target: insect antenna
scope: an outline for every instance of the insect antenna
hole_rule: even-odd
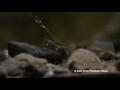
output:
[[[55,43],[58,45],[58,44],[54,37],[49,30],[42,22],[37,16],[33,16],[31,13],[30,15],[36,22],[37,23],[42,27],[40,28],[43,28],[47,33],[54,42]]]

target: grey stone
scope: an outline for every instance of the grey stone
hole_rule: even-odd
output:
[[[98,48],[102,49],[104,51],[113,51],[114,52],[115,51],[113,42],[109,41],[108,42],[98,41],[97,40],[93,42],[88,48],[88,49],[91,48],[95,47]]]
[[[29,54],[23,53],[17,55],[13,58],[19,61],[24,61],[30,63],[30,64],[34,63],[41,64],[45,64],[49,62],[46,60],[47,59],[35,57]]]
[[[6,72],[6,77],[13,77],[26,78],[31,78],[29,77],[34,78],[45,76],[43,75],[48,71],[48,67],[46,66],[47,62],[47,60],[45,59],[35,57],[29,54],[25,54],[23,53],[16,56],[17,57],[12,58],[9,60],[5,60],[5,61],[0,63],[0,67],[4,68],[4,72]]]
[[[11,57],[14,57],[18,54],[23,53],[27,53],[32,55],[36,57],[45,58],[47,59],[49,63],[58,64],[62,62],[63,60],[63,56],[58,52],[57,52],[43,48],[41,48],[25,43],[18,42],[12,41],[11,40],[8,44],[8,52]]]

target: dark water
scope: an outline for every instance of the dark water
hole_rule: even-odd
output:
[[[49,37],[43,29],[28,15],[31,14],[31,13],[38,16],[49,30],[51,31],[55,38],[56,38],[63,42],[68,43],[74,42],[77,43],[85,44],[90,41],[91,41],[90,37],[94,35],[95,33],[96,32],[103,29],[107,24],[112,17],[117,13],[113,12],[33,12],[0,12],[0,50],[7,48],[7,45],[8,41],[15,41],[26,42],[37,46],[41,46],[42,41],[43,40],[38,38],[42,38],[49,39]]]

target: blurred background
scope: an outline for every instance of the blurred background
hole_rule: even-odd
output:
[[[38,38],[49,39],[50,39],[49,37],[43,29],[28,15],[33,14],[39,17],[44,24],[51,32],[54,36],[55,38],[67,44],[75,43],[76,44],[86,45],[90,43],[94,40],[93,36],[97,35],[99,31],[103,30],[110,21],[117,13],[118,12],[0,12],[0,50],[6,49],[8,41],[13,41],[26,42],[37,46],[41,46],[42,41],[43,40]]]

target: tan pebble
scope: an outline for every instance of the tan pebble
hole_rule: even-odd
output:
[[[78,49],[74,51],[68,59],[68,62],[66,63],[70,64],[72,62],[77,60],[84,64],[91,64],[96,63],[101,64],[101,60],[92,52],[88,50],[84,49]]]

